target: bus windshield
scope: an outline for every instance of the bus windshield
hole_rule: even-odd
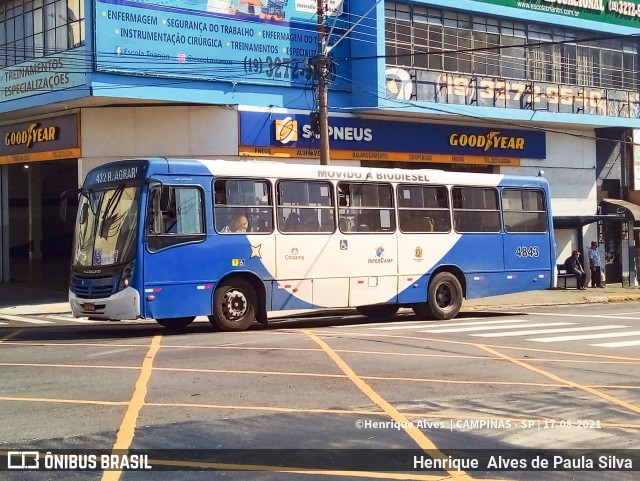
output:
[[[138,219],[140,186],[120,186],[112,189],[96,191],[82,191],[80,198],[73,252],[73,265],[78,267],[105,266],[133,261]]]

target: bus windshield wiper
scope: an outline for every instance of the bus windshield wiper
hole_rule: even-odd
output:
[[[123,184],[118,187],[112,196],[108,201],[101,219],[100,228],[100,237],[107,239],[112,226],[117,221],[117,217],[114,212],[119,203],[125,189],[125,185]]]

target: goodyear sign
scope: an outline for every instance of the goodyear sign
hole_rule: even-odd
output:
[[[48,118],[15,124],[0,126],[0,137],[2,141],[0,145],[0,164],[16,163],[76,158],[80,156],[78,129],[78,119],[76,115],[69,115],[65,116]]]
[[[498,165],[519,165],[522,158],[546,159],[546,138],[544,132],[524,130],[459,126],[335,117],[329,119],[329,140],[332,159],[367,161],[372,160]],[[314,135],[310,116],[294,114],[274,114],[254,112],[240,112],[240,154],[248,156],[306,158],[319,157],[319,139]]]

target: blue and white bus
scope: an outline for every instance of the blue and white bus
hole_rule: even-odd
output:
[[[545,178],[448,172],[436,170],[410,170],[308,165],[266,162],[153,158],[125,160],[102,165],[89,172],[80,192],[70,278],[70,302],[74,316],[115,320],[149,318],[168,328],[183,328],[199,316],[208,316],[215,328],[225,331],[243,331],[255,321],[266,323],[268,311],[354,307],[368,318],[391,318],[400,307],[411,307],[419,318],[448,319],[457,316],[464,298],[469,299],[552,287],[556,260],[548,184]]]

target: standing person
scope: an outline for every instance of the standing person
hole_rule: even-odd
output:
[[[598,250],[598,246],[597,242],[593,241],[589,250],[588,255],[590,267],[591,275],[591,288],[605,288],[602,284],[602,262],[600,254]]]
[[[585,273],[579,258],[581,253],[577,250],[573,250],[571,257],[567,258],[565,262],[565,267],[568,273],[572,274],[576,277],[577,285],[577,289],[582,290],[586,290],[585,284],[586,278],[586,273]]]

